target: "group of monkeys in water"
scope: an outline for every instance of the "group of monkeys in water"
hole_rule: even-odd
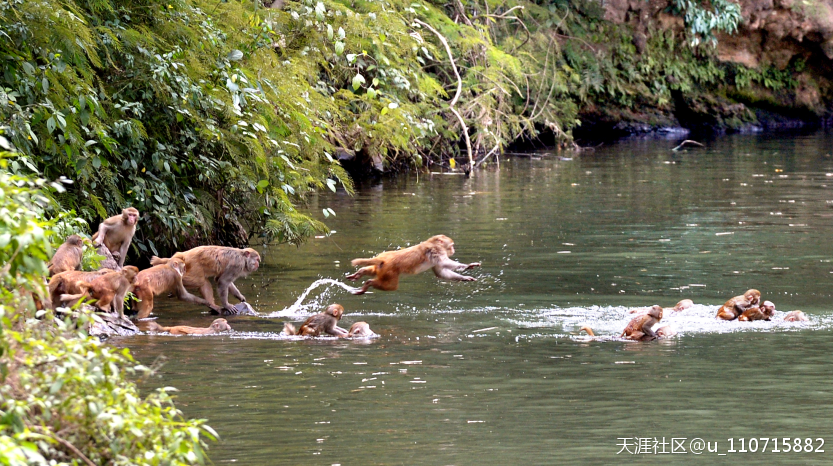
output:
[[[85,239],[73,234],[59,247],[49,264],[48,307],[71,306],[82,300],[88,300],[107,313],[113,308],[124,318],[123,306],[125,295],[132,290],[138,300],[136,319],[144,319],[151,314],[154,296],[172,293],[184,301],[208,306],[214,314],[234,315],[239,311],[228,302],[229,291],[242,303],[247,300],[234,284],[235,280],[257,270],[261,259],[257,251],[250,248],[241,249],[221,246],[201,246],[175,254],[170,258],[152,257],[150,268],[140,271],[134,266],[124,266],[124,261],[139,219],[139,212],[133,207],[123,209],[122,214],[107,218],[92,237],[93,244],[105,258],[100,269],[92,272],[79,271]],[[461,275],[457,272],[480,266],[479,262],[464,264],[451,259],[455,252],[453,240],[446,235],[436,235],[416,245],[402,249],[383,252],[372,258],[352,259],[352,265],[362,267],[345,278],[355,281],[364,276],[372,276],[353,294],[364,294],[371,287],[384,291],[397,290],[400,274],[417,274],[431,269],[438,278],[456,281],[476,281],[474,277]],[[344,311],[342,305],[332,304],[323,312],[310,317],[297,329],[287,322],[284,334],[307,336],[365,337],[374,335],[366,322],[356,322],[348,331],[337,325]],[[774,304],[768,300],[761,303],[761,292],[751,289],[742,295],[731,298],[718,310],[717,319],[743,321],[770,320],[775,310]],[[667,326],[654,330],[655,325],[662,319],[664,308],[655,304],[650,309],[630,311],[639,314],[630,321],[620,337],[632,340],[647,341],[673,335],[673,330]],[[230,330],[226,319],[216,319],[207,329],[183,326],[163,327],[151,321],[150,331],[167,331],[173,334],[207,334]],[[792,311],[785,316],[784,321],[807,321],[802,311]],[[684,299],[668,310],[681,311],[693,306],[691,299]],[[221,306],[215,304],[211,278],[216,282]],[[200,290],[201,297],[191,294],[187,288]],[[594,335],[590,327],[582,327],[590,336]]]
[[[664,308],[656,304],[648,309],[634,309],[629,312],[636,315],[627,325],[619,337],[636,341],[649,341],[675,335],[674,330],[669,326],[654,327],[662,320],[664,311],[680,312],[694,306],[692,299],[683,299],[672,308]],[[774,314],[775,306],[771,301],[760,302],[761,294],[757,289],[749,289],[742,295],[731,298],[719,308],[716,317],[722,320],[754,321],[759,320],[770,321]],[[784,318],[784,322],[808,321],[806,315],[800,310],[787,312]],[[580,330],[588,333],[591,337],[595,336],[591,328],[584,325]]]
[[[233,282],[257,270],[261,259],[258,252],[250,248],[241,249],[221,246],[199,246],[184,252],[177,252],[170,258],[151,257],[151,268],[139,271],[137,267],[123,265],[140,217],[137,209],[128,207],[121,214],[104,219],[92,237],[92,245],[104,258],[98,271],[80,271],[84,244],[91,241],[73,234],[58,248],[48,265],[49,272],[48,295],[44,301],[36,303],[39,307],[73,306],[84,299],[107,313],[114,310],[124,319],[124,298],[131,290],[138,300],[135,306],[137,319],[147,318],[153,310],[154,297],[164,294],[172,294],[187,302],[208,306],[213,314],[234,315],[240,311],[228,302],[229,291],[243,304],[247,300]],[[353,265],[362,267],[346,278],[353,280],[372,275],[354,294],[363,294],[371,287],[385,291],[397,290],[400,274],[415,274],[432,269],[438,278],[459,281],[473,281],[477,279],[455,273],[480,265],[480,263],[463,264],[450,259],[454,252],[454,243],[448,236],[436,235],[426,241],[405,249],[384,252],[372,258],[352,260]],[[323,312],[310,317],[296,330],[292,324],[286,324],[284,333],[291,335],[314,336],[325,334],[340,337],[365,337],[374,335],[366,322],[356,322],[348,331],[337,326],[343,312],[342,305],[332,304]],[[163,327],[151,321],[149,328],[153,331],[165,331],[175,334],[208,334],[231,330],[226,319],[217,319],[207,328],[182,326]],[[215,304],[211,278],[216,282],[221,305]],[[190,294],[189,289],[199,289],[201,297]]]

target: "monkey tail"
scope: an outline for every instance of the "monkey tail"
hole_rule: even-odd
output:
[[[376,258],[361,258],[357,259],[353,259],[350,263],[354,266],[368,266],[372,265],[375,266],[382,265],[384,262]]]
[[[588,335],[592,337],[595,336],[595,335],[592,329],[588,326],[584,326],[580,328],[579,333],[582,331],[585,331]]]
[[[62,294],[59,301],[67,303],[71,303],[70,306],[76,305],[79,301],[84,299],[88,295],[88,290],[85,290],[81,293],[72,295],[70,294]]]
[[[160,258],[156,256],[152,256],[150,263],[152,266],[166,264],[169,262],[170,258]]]
[[[287,334],[288,335],[298,335],[298,333],[296,329],[293,324],[286,322],[288,323],[285,323],[283,332]]]

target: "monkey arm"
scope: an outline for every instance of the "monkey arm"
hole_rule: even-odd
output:
[[[229,284],[229,289],[235,297],[237,297],[240,301],[241,302],[246,302],[246,298],[245,297],[238,289],[233,282]]]
[[[438,265],[433,268],[433,270],[436,276],[443,279],[455,281],[476,281],[476,278],[473,277],[460,275],[449,268],[446,268],[441,265]]]
[[[658,335],[654,332],[652,328],[657,322],[653,319],[642,326],[641,331],[649,338],[644,338],[644,341],[649,341],[658,338]]]
[[[449,269],[457,271],[462,271],[471,268],[475,267],[480,266],[479,262],[469,264],[465,264],[455,261],[451,259],[446,256],[444,256],[437,260],[436,266],[441,266],[446,269]]]

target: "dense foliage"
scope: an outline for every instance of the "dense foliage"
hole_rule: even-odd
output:
[[[216,434],[200,420],[185,421],[168,396],[170,388],[157,390],[144,398],[126,377],[150,373],[149,369],[136,363],[129,351],[111,348],[78,330],[89,317],[82,317],[80,321],[56,319],[51,311],[32,314],[32,296],[42,296],[47,257],[51,255],[50,235],[55,223],[42,221],[46,211],[53,208],[51,201],[43,192],[46,182],[13,175],[8,171],[7,153],[0,155],[0,280],[0,438],[0,465],[88,464],[141,465],[206,463],[204,440],[216,438]],[[6,140],[0,136],[0,145],[7,145]]]
[[[737,3],[669,0],[667,11],[681,16],[687,29],[634,31],[634,25],[605,22],[603,5],[594,0],[535,2],[524,0],[311,0],[277,2],[272,9],[257,1],[129,0],[1,0],[0,5],[2,72],[0,76],[0,125],[17,149],[28,155],[11,166],[50,179],[68,178],[74,182],[56,196],[61,206],[92,224],[130,204],[144,214],[135,243],[141,254],[164,253],[202,243],[241,244],[255,237],[297,244],[310,235],[327,232],[322,216],[301,214],[295,207],[309,191],[351,184],[338,159],[360,158],[382,168],[421,167],[456,157],[484,162],[514,141],[548,132],[560,143],[569,143],[582,115],[598,112],[623,116],[671,110],[675,93],[713,92],[729,84],[738,90],[762,84],[772,89],[789,85],[792,71],[753,70],[718,63],[710,46],[691,47],[701,42],[712,43],[717,32],[734,32],[741,17]],[[755,117],[743,113],[733,125]]]

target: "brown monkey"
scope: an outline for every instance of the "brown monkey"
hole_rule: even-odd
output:
[[[741,314],[748,309],[757,305],[760,301],[761,293],[755,289],[749,289],[742,295],[731,298],[722,306],[719,309],[716,317],[725,320],[734,320]]]
[[[457,281],[477,281],[474,277],[463,276],[454,272],[480,266],[479,262],[463,264],[450,259],[454,252],[454,244],[452,239],[444,235],[437,235],[417,245],[400,250],[383,252],[373,258],[352,260],[352,266],[364,266],[356,272],[346,277],[351,280],[356,280],[365,275],[375,276],[376,278],[366,281],[360,289],[352,294],[364,294],[371,286],[384,291],[392,291],[398,289],[399,274],[417,274],[432,268],[438,278]]]
[[[342,316],[344,310],[342,306],[338,304],[331,304],[325,311],[310,317],[305,321],[297,331],[291,323],[285,323],[284,332],[288,335],[311,336],[319,336],[322,332],[333,336],[344,337],[349,334],[345,331],[336,325]]]
[[[250,248],[242,249],[218,246],[200,246],[184,252],[177,252],[171,259],[180,259],[185,263],[186,272],[182,279],[185,288],[199,288],[205,302],[199,302],[210,307],[213,313],[220,313],[220,309],[214,302],[213,289],[209,279],[213,277],[217,283],[218,291],[224,314],[231,315],[238,313],[228,301],[228,294],[229,290],[243,303],[246,299],[234,284],[235,280],[257,270],[260,262],[260,256],[256,250]],[[152,265],[166,264],[170,259],[161,259],[154,256],[151,260]],[[188,299],[180,295],[180,299]]]
[[[53,276],[61,272],[78,270],[81,264],[83,249],[83,239],[79,236],[74,234],[67,237],[65,242],[58,248],[48,265],[49,271],[49,275]]]
[[[61,296],[65,294],[83,294],[80,284],[89,284],[95,279],[111,271],[105,269],[93,272],[77,271],[70,271],[59,273],[51,277],[48,284],[49,299],[54,307],[62,306],[68,304],[61,300]]]
[[[137,267],[133,266],[126,266],[120,271],[110,271],[94,279],[89,283],[79,283],[78,286],[81,292],[73,295],[67,294],[63,294],[60,298],[62,302],[76,301],[83,298],[87,295],[94,299],[96,307],[106,312],[111,312],[111,304],[116,310],[121,317],[124,318],[124,299],[126,294],[132,289],[136,276],[139,272]]]
[[[762,320],[769,321],[774,314],[775,306],[771,301],[765,301],[760,307],[753,307],[746,310],[738,317],[738,321],[751,321]]]
[[[784,321],[787,322],[808,321],[809,320],[803,312],[799,310],[795,310],[787,313],[784,318]]]
[[[153,309],[154,297],[161,294],[174,293],[181,299],[190,302],[205,305],[210,305],[207,301],[189,293],[183,285],[183,278],[186,268],[185,263],[179,258],[172,258],[164,264],[157,265],[139,272],[135,280],[133,292],[140,301],[136,303],[137,319],[142,319],[148,317]]]
[[[652,327],[663,318],[663,308],[655,304],[647,314],[634,317],[628,324],[620,336],[628,339],[640,341],[648,341],[658,338],[657,334],[653,331]]]
[[[153,321],[148,324],[149,331],[158,332],[167,332],[173,335],[203,335],[220,333],[220,332],[232,330],[226,319],[218,318],[213,321],[211,325],[207,328],[184,326],[163,327]]]
[[[364,338],[374,336],[375,334],[370,328],[368,323],[361,321],[363,322],[357,322],[351,325],[347,336],[357,338]]]
[[[106,219],[100,224],[97,232],[92,236],[92,240],[104,245],[114,254],[119,253],[118,266],[123,267],[129,246],[135,233],[136,225],[140,217],[138,210],[132,207],[128,207],[122,211],[120,215],[113,216]]]

